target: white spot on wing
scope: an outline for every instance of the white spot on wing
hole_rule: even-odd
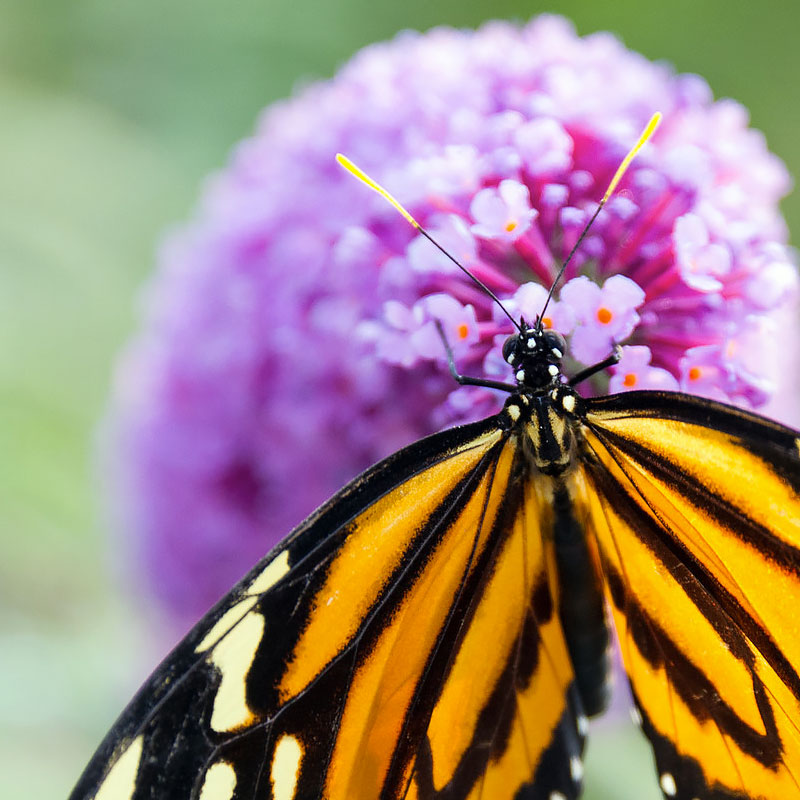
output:
[[[506,410],[509,416],[513,421],[517,421],[520,416],[520,410],[518,406],[514,404],[507,406]]]
[[[264,617],[259,613],[251,612],[240,620],[238,624],[222,639],[210,655],[210,660],[221,672],[221,681],[215,697],[210,725],[216,731],[230,731],[250,722],[253,716],[246,702],[246,678],[264,631],[265,623]]]
[[[579,715],[576,721],[577,725],[577,729],[581,736],[586,736],[588,733],[589,725],[587,717],[583,715]]]
[[[576,403],[574,395],[565,395],[562,400],[562,407],[568,412],[573,412],[575,408]]]
[[[559,370],[558,366],[554,365],[550,365],[548,368],[548,371],[551,376],[555,376],[559,374]]]
[[[222,615],[206,634],[196,648],[194,652],[202,652],[208,649],[215,644],[255,605],[258,600],[258,596],[246,596],[230,608]]]
[[[641,727],[642,723],[642,718],[641,714],[636,706],[632,706],[630,709],[630,717],[633,722],[637,727]]]
[[[665,795],[672,797],[676,795],[677,791],[677,787],[674,778],[671,773],[666,772],[661,774],[660,779],[660,786]]]
[[[289,557],[289,550],[284,550],[275,557],[255,579],[248,588],[247,594],[261,594],[274,586],[290,569],[288,561]]]
[[[525,380],[525,371],[521,369],[517,371],[515,376],[517,380],[517,381],[522,382]]]
[[[578,783],[582,780],[584,772],[583,768],[583,764],[580,758],[573,756],[570,759],[570,774],[574,782]]]
[[[567,800],[566,796],[560,792],[556,791],[552,791],[549,796],[549,800]]]
[[[284,550],[270,562],[254,580],[247,589],[244,597],[225,612],[206,634],[196,648],[196,652],[202,652],[214,645],[256,604],[260,595],[267,591],[279,581],[289,570],[288,560],[289,556],[288,550]]]
[[[293,800],[296,791],[301,761],[303,754],[303,749],[297,738],[291,735],[284,735],[277,743],[274,751],[271,769],[271,778],[274,800]]]
[[[221,761],[213,763],[207,771],[203,785],[198,800],[231,800],[236,786],[236,774],[232,766],[228,762]]]
[[[93,800],[130,800],[136,788],[136,779],[143,749],[143,738],[140,734],[129,745],[113,765],[100,786]]]

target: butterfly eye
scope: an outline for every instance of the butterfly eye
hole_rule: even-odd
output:
[[[503,345],[502,354],[505,361],[510,364],[513,364],[516,359],[516,353],[519,343],[519,335],[515,334],[507,339]]]
[[[543,335],[543,340],[546,353],[547,352],[557,360],[561,360],[566,352],[567,347],[565,338],[559,333],[551,330],[552,331],[546,331]]]

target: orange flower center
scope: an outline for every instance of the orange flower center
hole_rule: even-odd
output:
[[[513,220],[511,220],[506,223],[505,228],[506,232],[513,232],[517,226],[517,222]]]
[[[695,381],[700,379],[703,373],[702,367],[697,366],[693,366],[695,367],[690,368],[688,375],[690,381]]]
[[[457,327],[457,332],[459,339],[466,339],[468,335],[469,331],[468,324],[462,323]]]
[[[629,373],[624,376],[623,382],[624,386],[628,387],[632,387],[636,385],[637,381],[637,375],[633,373]]]
[[[613,319],[613,315],[611,311],[604,307],[597,309],[596,316],[598,320],[601,324],[607,324]]]

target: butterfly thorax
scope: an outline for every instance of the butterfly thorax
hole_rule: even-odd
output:
[[[536,471],[555,477],[566,473],[574,463],[577,431],[574,415],[566,410],[563,403],[574,409],[575,391],[563,386],[547,392],[533,392],[526,390],[511,395],[505,405],[504,412],[507,423],[519,437],[524,451]]]
[[[505,411],[511,424],[521,435],[524,447],[531,461],[539,472],[556,476],[562,474],[573,464],[577,430],[576,421],[582,400],[573,389],[564,383],[561,362],[566,351],[565,339],[558,332],[527,326],[523,321],[519,333],[508,338],[503,347],[504,360],[513,368],[518,389],[506,402]]]

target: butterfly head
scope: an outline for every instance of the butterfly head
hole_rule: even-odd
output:
[[[537,325],[529,326],[522,320],[519,332],[509,337],[504,343],[502,352],[504,360],[513,368],[517,383],[520,387],[535,390],[545,389],[561,382],[561,363],[566,353],[566,341],[562,335],[556,331],[542,328]]]

